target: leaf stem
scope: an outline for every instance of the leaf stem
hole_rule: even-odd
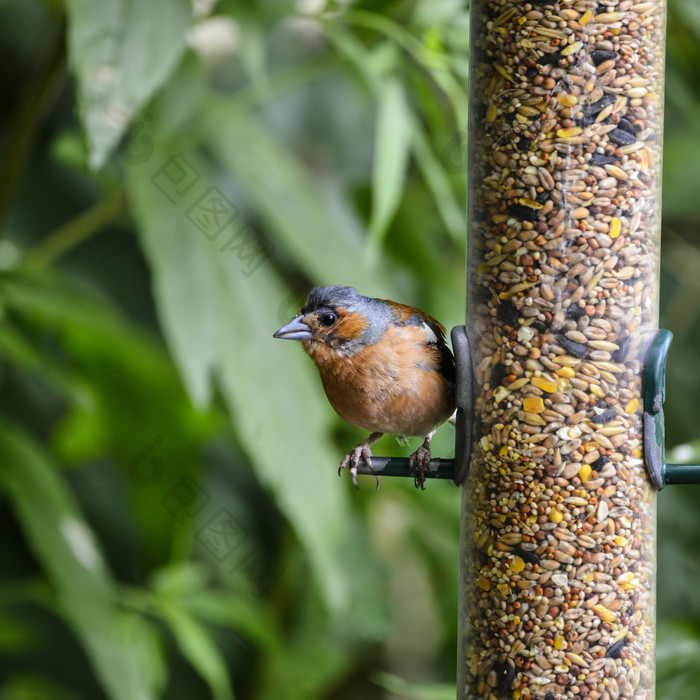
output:
[[[108,224],[125,208],[125,194],[123,189],[119,188],[108,195],[58,228],[44,239],[26,255],[24,263],[28,269],[39,269],[45,267],[59,257],[100,231]]]

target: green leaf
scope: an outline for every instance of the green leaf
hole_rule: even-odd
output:
[[[403,192],[403,187],[407,173],[411,139],[411,116],[402,85],[396,80],[389,80],[379,95],[379,99],[372,178],[373,199],[369,227],[369,245],[372,250],[377,251],[398,208]]]
[[[189,595],[185,602],[187,609],[198,618],[208,623],[231,628],[260,648],[273,653],[283,653],[284,642],[280,637],[275,626],[275,621],[260,601],[243,597],[236,593],[223,593],[219,591],[203,591],[193,595]]]
[[[125,131],[134,115],[169,77],[184,49],[186,31],[191,21],[191,4],[189,0],[101,0],[66,0],[68,19],[68,44],[70,61],[78,83],[79,111],[89,144],[91,168],[97,169],[101,167]]]
[[[68,623],[80,640],[105,691],[112,700],[146,700],[154,698],[165,674],[162,663],[155,651],[155,642],[152,631],[140,617],[124,612],[117,607],[117,591],[92,533],[80,515],[70,493],[58,476],[56,469],[28,435],[15,425],[3,421],[0,425],[0,483],[9,495],[31,545],[57,590],[61,609]]]
[[[697,152],[700,147],[700,107],[695,107],[693,111],[684,115],[684,123],[667,132],[664,139],[663,210],[676,217],[687,217],[692,220],[697,216],[697,189],[695,185],[700,177],[700,164],[697,158],[688,158],[688,152]]]
[[[453,110],[455,120],[458,126],[458,130],[467,129],[468,125],[468,98],[465,86],[461,84],[454,74],[440,64],[430,67],[430,76],[443,91],[450,101],[451,106]]]
[[[236,11],[236,21],[240,29],[240,60],[250,82],[252,88],[261,101],[269,99],[267,65],[268,55],[268,29],[252,9],[243,5]]]
[[[149,586],[153,593],[148,602],[158,605],[176,606],[199,621],[213,626],[230,628],[268,652],[281,652],[283,642],[276,629],[275,621],[266,608],[262,599],[256,597],[243,595],[238,591],[226,589],[211,588],[204,567],[190,562],[184,562],[159,569],[152,577]]]
[[[162,501],[181,478],[192,477],[200,470],[199,446],[212,427],[210,414],[197,413],[192,408],[178,374],[161,344],[125,320],[117,310],[84,286],[60,275],[42,273],[18,278],[4,287],[8,312],[21,318],[22,325],[44,336],[48,331],[60,345],[62,359],[70,358],[68,365],[57,362],[56,353],[48,351],[42,358],[45,366],[59,368],[49,375],[62,390],[72,410],[54,431],[54,445],[63,460],[73,462],[99,455],[109,455],[123,468],[142,526],[143,545],[151,556],[168,557],[172,555],[173,539],[186,534],[173,526],[173,514]],[[153,465],[157,472],[146,477]]]
[[[16,671],[11,674],[7,674],[0,686],[0,700],[81,700],[80,695],[65,685],[42,675],[33,668],[31,672]]]
[[[422,128],[415,118],[412,125],[413,147],[417,163],[421,170],[430,189],[439,213],[451,237],[461,245],[464,245],[466,234],[466,194],[462,207],[457,206],[450,183],[440,162],[434,153]]]
[[[30,370],[38,370],[42,365],[42,359],[36,349],[28,339],[24,336],[20,330],[16,328],[5,320],[0,327],[0,356],[6,357],[8,360],[22,368]]]
[[[321,184],[314,181],[302,167],[298,160],[252,117],[239,111],[234,100],[212,99],[202,107],[203,129],[211,148],[224,166],[232,172],[254,202],[286,254],[314,281],[325,284],[353,284],[367,294],[388,296],[391,289],[379,264],[362,264],[364,238],[360,227],[355,220],[334,209],[323,195]]]
[[[658,628],[656,657],[657,669],[657,697],[667,700],[694,700],[697,696],[698,683],[700,679],[700,629],[688,619],[666,622],[661,622]]]
[[[0,613],[0,654],[5,657],[9,655],[28,654],[40,648],[43,643],[42,633],[35,621],[30,623],[26,617],[7,612],[3,609]],[[33,581],[26,584],[10,584],[16,593],[26,595],[26,599],[31,599],[31,590],[34,586]],[[7,587],[3,585],[4,589],[0,595],[0,604],[4,608],[9,607],[7,597]],[[3,695],[0,691],[0,699]]]
[[[171,630],[182,654],[198,672],[206,682],[210,689],[214,700],[233,700],[233,691],[230,684],[225,660],[205,627],[185,611],[171,604],[158,606],[160,614]]]
[[[379,686],[389,691],[396,696],[410,700],[453,700],[456,693],[456,689],[454,685],[441,684],[420,684],[412,683],[398,676],[389,673],[379,672],[373,678],[374,682]]]
[[[381,71],[376,60],[371,60],[366,48],[353,33],[346,29],[343,25],[333,21],[327,21],[321,24],[328,39],[334,47],[337,53],[351,63],[371,91],[378,95],[381,85]]]
[[[691,31],[693,31],[696,36],[700,38],[700,5],[694,0],[679,0],[673,4],[675,10],[677,10],[682,20]]]

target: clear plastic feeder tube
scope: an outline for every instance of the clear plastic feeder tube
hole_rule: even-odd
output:
[[[658,289],[665,12],[664,0],[472,0],[469,173],[469,269],[467,323],[476,378],[474,450],[470,472],[463,488],[460,635],[458,698],[563,698],[654,698],[655,570],[655,493],[645,470],[642,437],[642,370],[646,351],[658,327]]]

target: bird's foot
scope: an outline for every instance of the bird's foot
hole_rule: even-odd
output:
[[[372,471],[371,461],[372,455],[370,447],[381,437],[382,433],[373,433],[367,439],[360,443],[347,454],[342,460],[338,470],[339,477],[343,469],[348,467],[353,485],[359,490],[357,479],[357,471],[361,459],[364,461],[370,471]],[[378,490],[380,485],[380,480],[379,476],[375,474],[377,483],[376,490]]]
[[[424,485],[426,478],[425,473],[429,466],[431,459],[430,443],[432,435],[425,438],[425,442],[413,453],[409,456],[409,472],[415,469],[414,476],[414,484],[416,488],[425,489]]]
[[[362,443],[350,451],[343,459],[338,470],[339,477],[344,467],[349,467],[352,482],[356,489],[360,489],[357,482],[357,471],[361,458],[371,470],[371,450]]]

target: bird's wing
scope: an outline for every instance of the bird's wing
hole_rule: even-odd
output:
[[[386,300],[382,300],[393,308],[395,315],[395,325],[415,325],[423,328],[425,332],[425,340],[426,344],[435,346],[440,355],[440,361],[438,369],[450,383],[454,383],[456,379],[456,372],[454,358],[445,338],[446,328],[434,318],[417,308]]]

